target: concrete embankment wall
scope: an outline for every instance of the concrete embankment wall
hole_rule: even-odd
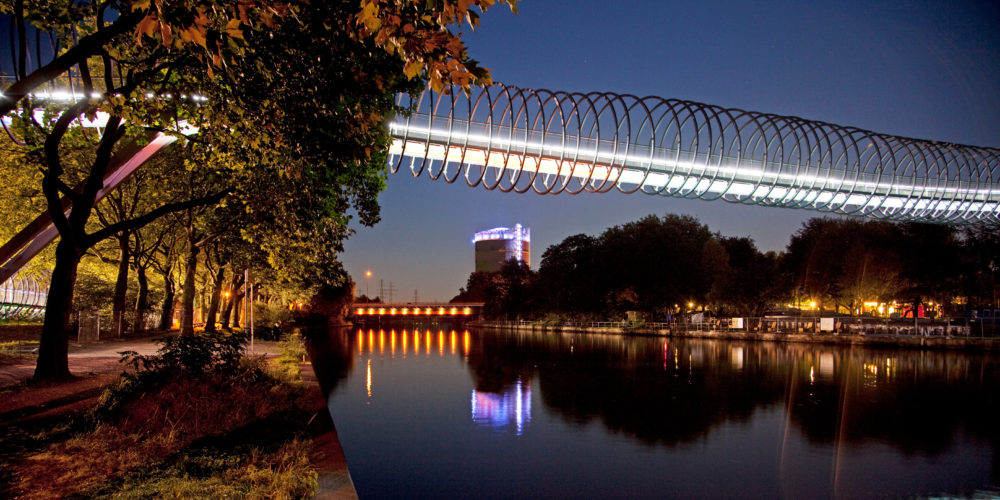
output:
[[[696,338],[729,340],[816,343],[888,348],[942,349],[1000,351],[1000,339],[967,337],[941,336],[846,335],[823,333],[760,333],[734,330],[730,331],[689,331],[673,329],[655,329],[607,327],[555,326],[502,324],[483,322],[474,325],[480,328],[494,330],[560,333],[601,334],[647,336],[657,336],[677,338]]]

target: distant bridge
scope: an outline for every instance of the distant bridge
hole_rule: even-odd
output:
[[[484,303],[480,302],[462,303],[446,303],[419,302],[415,303],[354,303],[351,308],[350,317],[398,317],[403,318],[407,317],[416,319],[424,317],[439,318],[462,317],[469,317],[478,318],[481,314]]]

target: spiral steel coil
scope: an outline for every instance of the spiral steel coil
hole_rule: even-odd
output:
[[[0,319],[34,319],[39,318],[44,314],[48,291],[47,287],[36,280],[21,274],[16,274],[0,284]]]
[[[442,94],[427,90],[416,98],[400,95],[396,103],[413,111],[390,122],[390,170],[395,174],[406,162],[413,176],[426,175],[452,183],[461,178],[471,187],[543,194],[620,191],[768,206],[788,207],[895,220],[997,223],[1000,219],[1000,149],[910,139],[805,119],[725,108],[688,101],[607,93],[572,93],[497,85],[465,93],[457,89]]]

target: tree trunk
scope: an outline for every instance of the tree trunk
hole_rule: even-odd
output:
[[[242,286],[243,280],[243,273],[234,273],[234,275],[230,285],[230,297],[226,300],[221,319],[220,321],[222,329],[229,329],[230,322],[234,307],[234,305],[237,300],[236,291]]]
[[[52,380],[65,379],[71,376],[68,367],[68,344],[72,314],[73,292],[77,275],[77,269],[81,255],[72,243],[62,237],[57,245],[55,267],[52,273],[46,304],[46,312],[39,347],[39,351],[34,376],[34,380]]]
[[[241,291],[238,295],[234,295],[233,302],[233,315],[232,328],[241,328],[242,304],[242,299],[245,294]]]
[[[193,240],[189,246],[189,248],[185,269],[183,288],[181,322],[181,336],[194,336],[194,305],[196,289],[195,288],[195,280],[199,249]]]
[[[172,268],[168,268],[163,275],[164,280],[165,296],[161,309],[160,326],[159,330],[168,330],[171,328],[174,308],[175,290],[175,284],[172,272]]]
[[[148,280],[146,275],[145,268],[137,265],[136,272],[138,284],[137,296],[134,313],[133,326],[132,332],[135,334],[145,330],[145,314],[149,308],[148,301]]]
[[[113,297],[112,336],[117,337],[121,337],[124,332],[124,314],[128,281],[130,259],[129,233],[123,231],[117,237],[120,254],[117,277]]]
[[[224,282],[225,267],[221,264],[214,277],[214,282],[208,311],[205,323],[205,330],[209,332],[216,332],[216,318],[219,308],[219,303],[221,298],[221,294]]]

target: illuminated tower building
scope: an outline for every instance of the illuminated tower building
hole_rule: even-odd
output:
[[[475,248],[475,271],[498,272],[505,261],[513,259],[522,262],[530,267],[530,228],[523,227],[518,223],[513,228],[499,227],[475,233],[473,240]]]

